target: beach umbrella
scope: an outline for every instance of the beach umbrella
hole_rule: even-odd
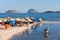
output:
[[[6,17],[11,20],[13,18],[11,17]]]
[[[14,24],[15,24],[15,20],[13,19],[12,19],[8,21],[9,23]]]
[[[11,17],[7,17],[8,21],[14,19]]]
[[[7,22],[7,19],[2,19],[2,22]]]
[[[7,19],[4,19],[4,22],[7,22]]]
[[[0,18],[0,22],[2,22],[2,20],[4,19]]]
[[[25,19],[29,22],[33,22],[31,18],[27,17]]]
[[[22,18],[19,20],[23,22],[28,21],[26,20],[23,18]]]
[[[43,21],[41,17],[39,20],[39,21]]]
[[[38,18],[34,18],[33,20],[34,22],[38,22],[40,20]]]
[[[34,17],[29,18],[33,21]]]
[[[20,21],[20,18],[17,18],[14,20],[19,21]]]

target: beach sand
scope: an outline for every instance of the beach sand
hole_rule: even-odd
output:
[[[21,34],[28,29],[31,29],[29,28],[33,27],[34,24],[29,24],[27,27],[26,25],[19,27],[12,27],[7,30],[6,29],[5,31],[4,26],[0,26],[1,27],[3,27],[1,30],[0,28],[0,40],[10,40],[11,37],[16,34],[19,33]]]

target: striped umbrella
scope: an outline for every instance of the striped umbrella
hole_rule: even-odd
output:
[[[33,22],[31,18],[27,17],[25,19],[29,22]]]

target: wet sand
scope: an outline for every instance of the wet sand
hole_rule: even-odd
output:
[[[39,23],[60,23],[60,21],[43,21],[41,22],[36,22]]]

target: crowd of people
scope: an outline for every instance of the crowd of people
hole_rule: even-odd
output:
[[[28,25],[30,22],[30,24],[35,22],[36,20],[38,22],[43,20],[41,19],[37,20],[39,19],[34,19],[34,20],[28,17],[24,18],[14,18],[16,19],[9,17],[6,19],[2,19],[2,22],[1,20],[0,24],[6,26],[4,27],[9,26],[13,26],[11,27],[19,26],[19,27],[25,24]]]

